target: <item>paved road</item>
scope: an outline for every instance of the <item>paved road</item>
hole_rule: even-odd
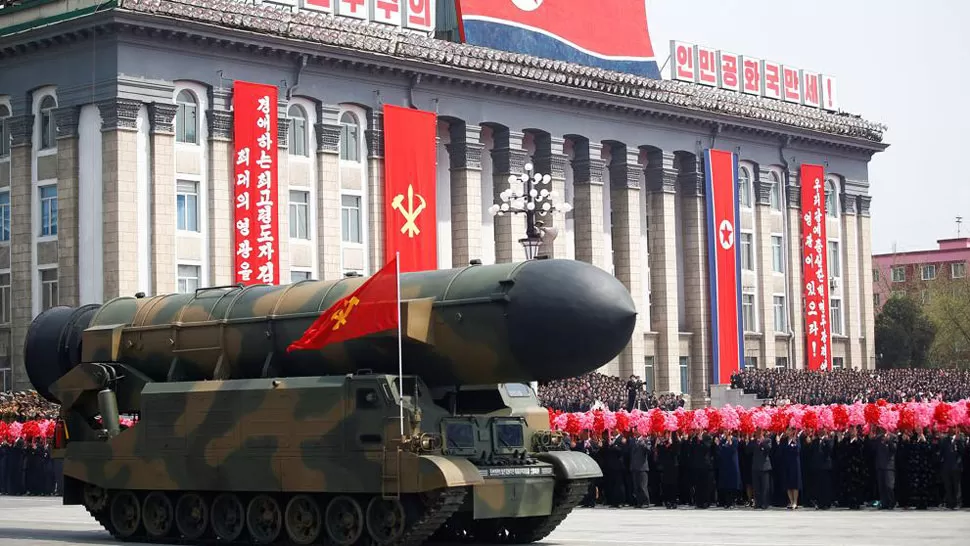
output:
[[[912,546],[917,543],[938,546],[966,546],[970,541],[970,510],[921,512],[898,510],[892,512],[866,511],[859,512],[802,510],[795,512],[780,510],[759,511],[714,509],[703,511],[688,509],[611,510],[599,509],[577,509],[543,544],[550,546],[608,546],[669,544],[674,545],[773,546],[831,546],[844,544],[855,546]],[[0,497],[0,543],[4,546],[61,546],[69,544],[117,545],[81,508],[61,506],[59,498]]]

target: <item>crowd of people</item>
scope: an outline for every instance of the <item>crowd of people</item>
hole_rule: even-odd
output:
[[[597,404],[615,411],[623,408],[630,410],[637,408],[643,410],[658,408],[672,410],[685,405],[683,396],[668,393],[660,394],[647,390],[644,381],[636,375],[624,378],[592,372],[577,377],[540,383],[537,393],[541,403],[545,407],[567,412],[585,411]]]
[[[728,509],[744,505],[755,508],[784,507],[793,510],[808,506],[822,511],[835,507],[857,510],[870,505],[880,509],[945,507],[951,509],[970,508],[970,495],[960,495],[970,487],[970,450],[965,433],[956,427],[891,433],[881,428],[856,425],[837,432],[826,430],[797,430],[791,427],[778,434],[762,430],[748,434],[701,430],[644,434],[633,429],[623,433],[585,431],[569,438],[570,448],[591,455],[600,464],[604,477],[591,486],[582,504],[591,507],[601,504],[609,507],[692,506],[703,510],[716,505]]]
[[[11,393],[0,393],[0,495],[59,495],[59,477],[61,473],[61,461],[51,457],[51,443],[53,439],[54,420],[58,413],[58,407],[42,397],[35,390]]]
[[[815,405],[824,404],[850,404],[857,401],[872,402],[881,399],[894,403],[909,401],[935,400],[954,401],[970,398],[970,370],[944,369],[895,369],[864,371],[846,370],[842,369],[816,372],[775,368],[771,369],[748,369],[732,375],[731,386],[772,402]]]

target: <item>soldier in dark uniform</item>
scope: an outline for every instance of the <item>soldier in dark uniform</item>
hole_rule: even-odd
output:
[[[771,456],[773,448],[773,440],[767,436],[763,430],[759,430],[756,437],[749,441],[747,450],[750,454],[753,495],[755,508],[766,509],[771,505],[770,491],[772,467]]]
[[[967,448],[967,438],[954,427],[949,434],[942,437],[940,441],[940,461],[941,477],[943,482],[945,505],[953,511],[961,505],[962,476],[964,468],[964,452]]]
[[[649,507],[650,500],[648,487],[649,481],[648,473],[650,469],[649,459],[652,448],[652,443],[649,438],[643,435],[638,434],[634,437],[629,438],[627,442],[631,491],[629,496],[633,496],[633,506],[639,508]]]
[[[661,491],[664,506],[668,509],[676,509],[681,490],[680,485],[680,463],[681,443],[676,434],[668,431],[663,440],[656,445],[658,463],[662,482]]]
[[[892,510],[896,505],[895,492],[896,456],[898,445],[898,441],[896,437],[881,429],[873,446],[874,450],[875,465],[877,473],[877,486],[879,491],[880,509]]]

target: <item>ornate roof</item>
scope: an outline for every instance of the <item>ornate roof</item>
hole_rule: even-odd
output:
[[[439,40],[415,33],[401,31],[393,27],[303,10],[295,12],[285,7],[266,4],[256,5],[230,0],[117,0],[117,6],[123,10],[251,31],[386,56],[397,59],[509,78],[606,94],[639,102],[642,108],[665,105],[687,110],[787,125],[792,127],[881,143],[886,126],[848,113],[834,112],[675,81],[657,80],[570,63]]]

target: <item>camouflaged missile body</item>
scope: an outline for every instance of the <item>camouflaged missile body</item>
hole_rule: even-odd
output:
[[[635,312],[631,296],[615,278],[594,267],[576,261],[544,260],[401,275],[404,376],[397,376],[396,333],[372,335],[316,351],[284,352],[318,315],[364,280],[307,281],[285,286],[223,287],[149,298],[119,298],[102,305],[50,309],[36,318],[28,333],[25,352],[29,377],[41,394],[61,403],[65,440],[55,454],[64,458],[64,504],[81,504],[116,537],[126,540],[192,543],[419,544],[429,540],[524,543],[542,539],[560,523],[585,494],[588,481],[602,475],[596,463],[584,454],[568,451],[560,434],[549,430],[547,414],[525,382],[577,375],[605,364],[625,347],[633,330]],[[119,413],[137,413],[138,424],[123,430],[115,425]]]

